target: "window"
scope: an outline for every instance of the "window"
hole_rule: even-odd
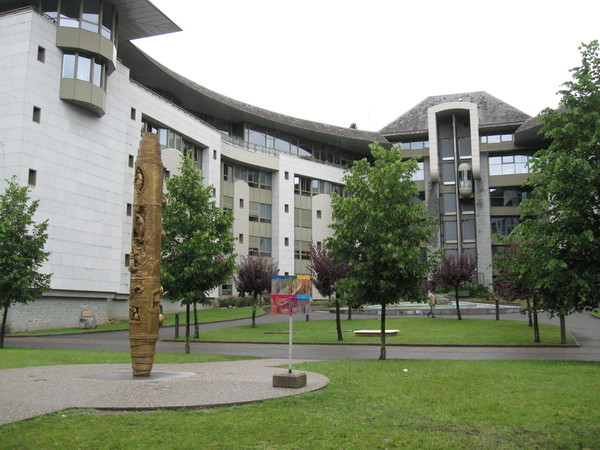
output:
[[[40,123],[41,121],[41,108],[34,106],[33,109],[32,116],[32,120],[37,123]]]
[[[446,194],[442,194],[442,210],[443,214],[456,214],[456,195],[453,193],[444,193]]]
[[[529,192],[524,190],[521,187],[515,186],[513,187],[504,187],[490,188],[490,206],[495,207],[518,207],[521,202],[529,198]]]
[[[272,217],[272,205],[270,204],[266,204],[260,203],[260,222],[265,223],[271,223]]]
[[[322,217],[322,212],[321,210],[317,210],[316,213],[316,217],[317,219],[321,219]]]
[[[284,176],[285,180],[289,180],[289,172],[285,171]]]
[[[255,169],[248,169],[247,172],[247,181],[249,186],[252,187],[258,188],[259,186],[259,170]]]
[[[130,265],[130,254],[125,254],[124,257],[124,265],[125,267],[129,267]]]
[[[489,158],[489,169],[490,175],[501,175],[524,174],[529,173],[529,166],[532,156],[528,155],[509,155],[507,156],[493,156]]]
[[[417,164],[418,168],[416,172],[413,173],[412,178],[413,181],[423,181],[425,178],[424,166],[424,162],[422,161],[418,161]]]
[[[271,256],[271,238],[261,237],[260,238],[260,256]]]
[[[244,240],[244,235],[240,233],[238,237],[238,240],[240,244],[243,244]]]
[[[259,170],[260,189],[271,190],[272,182],[272,176],[270,172],[260,171]]]
[[[285,204],[284,207],[284,211],[285,213],[289,213],[289,204]]]
[[[506,236],[519,224],[518,217],[509,217],[491,217],[491,230],[492,234],[497,234]]]
[[[457,235],[457,223],[453,221],[445,221],[443,223],[444,241],[447,242],[456,242],[458,238]]]
[[[442,171],[441,175],[443,175],[441,177],[443,184],[454,184],[456,176],[454,162],[449,162],[451,163],[445,163],[441,164]]]
[[[45,62],[45,48],[40,46],[38,46],[37,56],[37,60],[43,63]]]
[[[134,156],[132,155],[128,155],[128,166],[130,167],[134,167]]]
[[[83,81],[90,82],[99,87],[105,88],[105,65],[100,59],[96,59],[90,56],[86,56],[76,53],[72,54],[66,53],[63,56],[62,78],[73,79],[78,79]]]
[[[132,216],[132,205],[131,203],[127,203],[126,206],[126,215],[128,216]]]
[[[462,242],[475,241],[476,237],[476,233],[475,220],[466,220],[461,222],[462,240],[464,241]]]
[[[90,75],[92,71],[91,65],[92,59],[88,57],[79,55],[77,61],[76,78],[83,81],[90,81]]]
[[[481,143],[485,143],[490,144],[504,142],[512,142],[514,138],[514,134],[503,134],[499,135],[495,135],[481,136]]]
[[[470,158],[471,156],[471,138],[469,137],[462,137],[458,139],[459,147],[459,154],[460,158]]]
[[[441,139],[440,146],[440,152],[442,159],[454,159],[454,148],[453,139],[447,138],[443,139]]]
[[[165,169],[164,174],[164,180],[165,182],[169,179],[171,174],[170,175],[170,171]]]
[[[29,169],[28,176],[28,184],[31,186],[36,186],[37,180],[37,171],[32,169]]]
[[[285,247],[289,246],[289,239],[290,238],[286,237],[284,239],[284,246],[287,246]]]
[[[213,159],[216,160],[217,158],[217,151],[215,150],[213,150]]]
[[[233,167],[226,163],[224,164],[223,165],[223,179],[224,181],[233,183],[234,179],[233,174]]]
[[[244,200],[245,199],[241,198],[239,200],[239,208],[242,208],[243,210],[244,206]]]
[[[469,199],[461,199],[461,212],[464,214],[473,214],[475,211],[475,202],[473,198]]]
[[[233,291],[233,289],[232,285],[228,284],[225,284],[221,285],[221,295],[232,295]]]
[[[131,120],[136,120],[136,109],[132,107],[131,110],[130,116]]]

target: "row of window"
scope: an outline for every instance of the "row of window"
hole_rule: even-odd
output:
[[[454,143],[454,139],[448,138],[444,138],[440,140],[440,154],[441,158],[446,160],[455,158]],[[471,139],[470,135],[465,137],[459,137],[457,142],[458,146],[458,153],[460,158],[471,158]]]
[[[227,163],[223,163],[223,180],[232,183],[236,180],[241,180],[247,182],[250,187],[258,188],[267,190],[271,190],[272,186],[272,174],[270,172],[256,168],[246,166],[239,164]]]
[[[495,207],[518,207],[522,201],[526,200],[530,197],[530,192],[522,189],[521,187],[515,186],[510,187],[500,187],[490,188],[490,206]]]
[[[195,143],[176,131],[169,128],[163,127],[145,118],[142,118],[144,132],[149,132],[157,134],[159,139],[159,143],[162,149],[167,148],[172,148],[191,156],[197,168],[201,170],[202,168],[202,152],[205,147]],[[132,118],[134,118],[135,110],[132,110]]]
[[[482,136],[480,137],[481,143],[485,143],[490,144],[504,142],[511,142],[515,139],[513,134],[498,134],[496,135],[492,135]]]
[[[509,155],[507,156],[493,156],[489,157],[489,171],[491,176],[500,175],[525,174],[530,172],[530,162],[533,157],[529,155]]]
[[[106,88],[106,66],[101,58],[89,56],[75,52],[76,53],[66,53],[63,55],[62,78],[71,79],[76,79],[88,82],[90,82],[99,87]]]
[[[115,10],[114,5],[106,0],[85,0],[73,1],[41,0],[39,6],[42,11],[50,17],[57,21],[59,26],[73,28],[79,28],[100,34],[108,39],[112,39],[113,35]]]
[[[354,160],[359,158],[352,152],[322,143],[309,140],[293,135],[253,124],[248,124],[245,126],[244,139],[248,143],[284,152],[303,157],[317,160],[325,163],[347,167],[351,166]]]
[[[294,191],[295,195],[310,196],[321,194],[331,194],[333,191],[340,195],[344,195],[344,191],[343,186],[327,181],[296,176],[294,179]]]

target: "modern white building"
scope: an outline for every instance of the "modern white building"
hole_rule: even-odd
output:
[[[223,209],[233,210],[237,254],[270,256],[276,261],[282,274],[306,274],[309,242],[322,243],[331,233],[330,192],[341,192],[343,172],[354,160],[369,156],[369,142],[401,146],[407,157],[419,157],[420,170],[415,178],[430,213],[440,220],[440,231],[430,247],[477,254],[480,282],[491,280],[492,233],[507,233],[516,222],[518,203],[528,194],[519,186],[527,175],[527,158],[542,144],[536,136],[539,122],[484,92],[430,97],[378,132],[337,127],[274,113],[215,93],[169,70],[130,43],[132,39],[180,31],[176,25],[147,0],[0,0],[0,181],[15,175],[20,183],[33,185],[32,197],[40,200],[38,220],[49,219],[47,250],[51,255],[43,270],[53,274],[51,291],[32,304],[10,307],[8,324],[12,331],[42,328],[77,326],[82,307],[93,309],[99,322],[127,318],[134,161],[142,131],[158,132],[168,175],[177,173],[180,152],[191,151],[207,183],[216,187],[216,200]],[[215,295],[233,295],[233,285],[223,285]],[[163,300],[167,311],[179,308]]]

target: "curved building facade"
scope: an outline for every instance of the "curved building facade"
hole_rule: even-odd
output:
[[[420,170],[414,177],[429,212],[440,220],[440,230],[430,247],[477,254],[480,282],[491,281],[492,233],[507,233],[518,219],[517,204],[528,195],[520,186],[527,175],[527,159],[542,144],[536,136],[538,123],[525,114],[483,92],[428,98],[378,132],[337,127],[275,113],[217,94],[169,70],[130,43],[132,39],[180,31],[176,25],[147,0],[59,0],[0,1],[0,111],[0,180],[16,175],[20,184],[33,184],[32,197],[40,200],[37,219],[49,219],[47,251],[52,254],[43,271],[52,273],[52,291],[32,304],[9,309],[10,330],[77,326],[81,308],[93,309],[99,322],[127,318],[134,160],[142,131],[158,133],[167,177],[178,173],[180,153],[191,153],[207,184],[215,186],[215,199],[223,209],[233,211],[237,255],[266,255],[276,261],[282,274],[306,274],[309,242],[321,243],[331,235],[331,192],[342,192],[342,173],[356,160],[369,155],[368,144],[374,141],[400,146],[406,157],[418,157]],[[213,296],[236,294],[233,284],[225,284]],[[168,312],[179,307],[163,302]]]

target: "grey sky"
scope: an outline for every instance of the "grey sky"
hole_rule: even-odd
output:
[[[346,127],[355,121],[360,129],[378,130],[428,96],[484,90],[530,115],[535,115],[546,106],[557,106],[559,85],[570,79],[569,69],[580,63],[579,44],[600,38],[600,1],[594,0],[519,0],[492,1],[396,0],[306,0],[302,1],[264,0],[225,0],[211,1],[185,0],[151,0],[154,4],[182,28],[183,32],[136,41],[140,47],[169,68],[216,92],[263,108],[297,117]]]

